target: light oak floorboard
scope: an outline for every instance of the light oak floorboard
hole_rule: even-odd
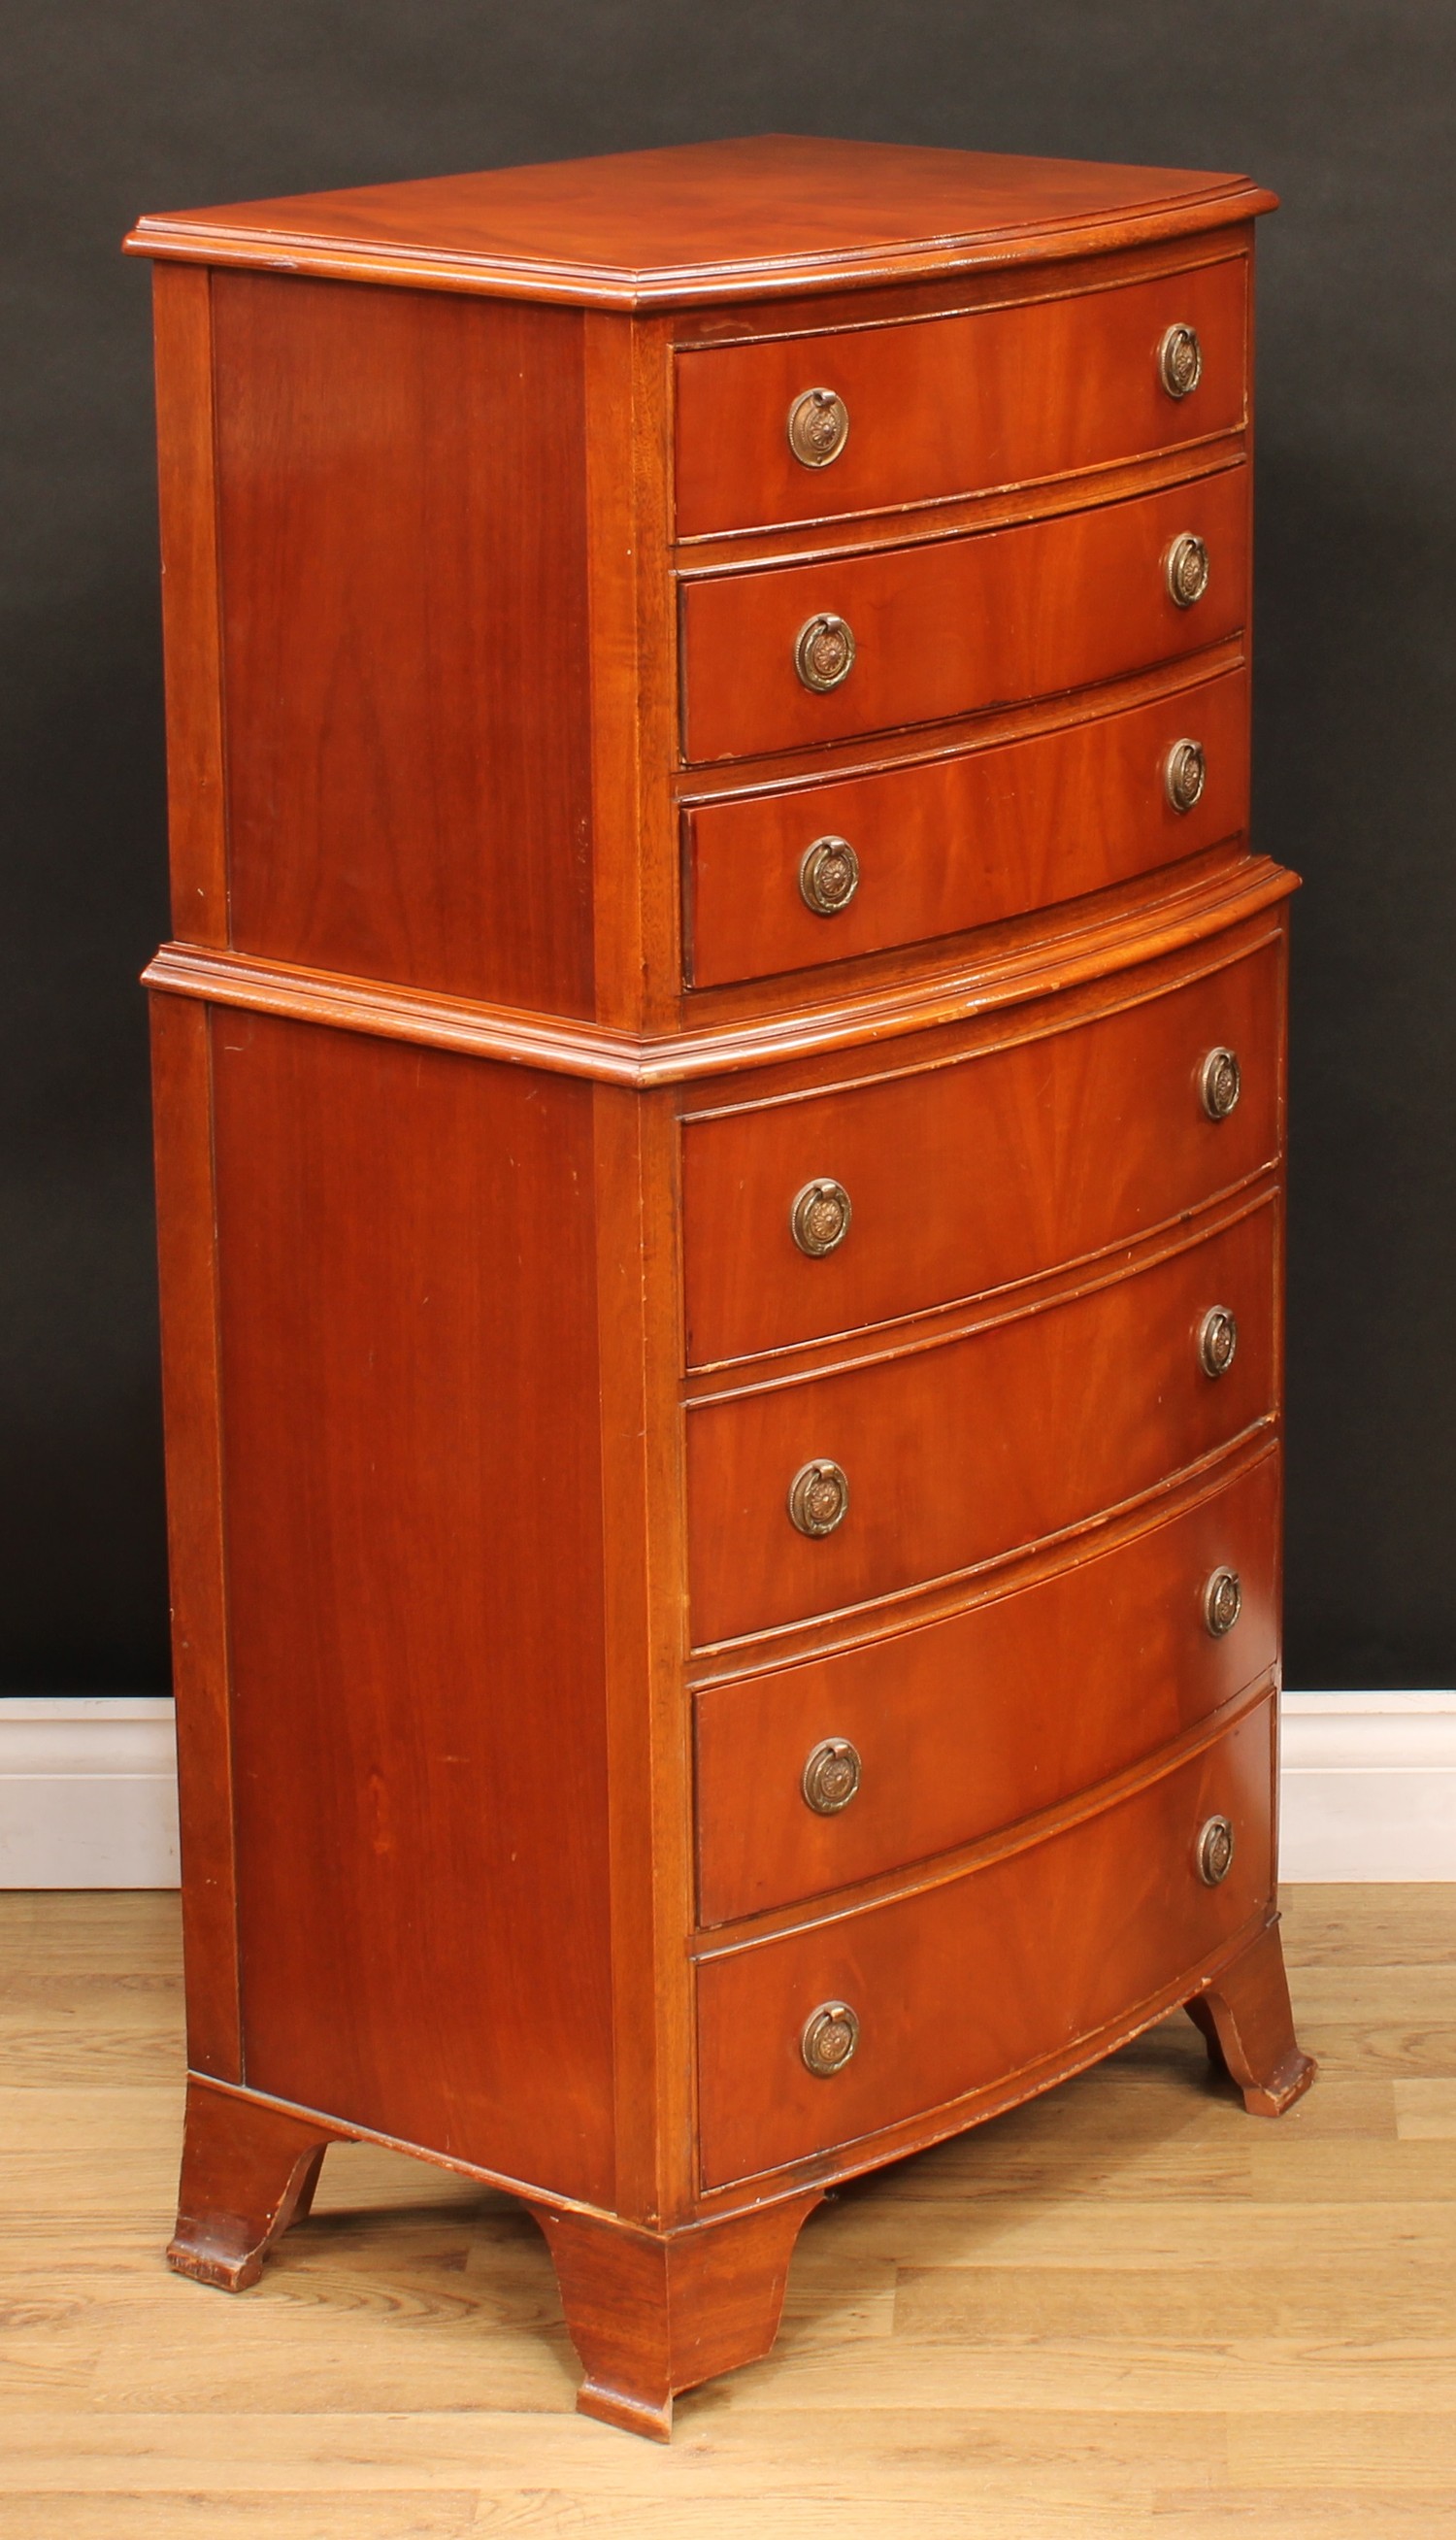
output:
[[[1082,2079],[931,2153],[853,2184],[812,2217],[795,2255],[781,2339],[771,2359],[683,2399],[670,2450],[637,2442],[573,2413],[576,2372],[543,2241],[513,2200],[370,2146],[329,2152],[313,2219],[287,2237],[256,2290],[235,2300],[170,2276],[162,2262],[175,2178],[181,2065],[176,1898],[162,1894],[0,1896],[0,2523],[5,2540],[415,2540],[509,2534],[645,2540],[1199,2540],[1275,2529],[1286,2540],[1456,2540],[1456,1890],[1425,1886],[1292,1890],[1284,1925],[1300,2032],[1325,2068],[1311,2095],[1278,2125],[1245,2117],[1181,2014]]]

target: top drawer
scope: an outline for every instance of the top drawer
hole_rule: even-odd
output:
[[[1037,481],[1183,446],[1242,425],[1245,416],[1247,265],[1243,255],[1138,283],[954,315],[682,352],[676,358],[676,490],[678,534],[683,537],[840,517]],[[835,400],[804,411],[831,456],[822,463],[800,429],[801,459],[791,443],[791,416],[815,389]],[[1180,326],[1197,335],[1197,384],[1184,388],[1190,348],[1179,338],[1182,366],[1162,348]]]

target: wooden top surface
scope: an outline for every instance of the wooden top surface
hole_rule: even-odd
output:
[[[1274,207],[1276,197],[1242,176],[776,134],[143,217],[124,244],[131,253],[615,308],[680,305],[904,280],[1080,254],[1229,224]]]

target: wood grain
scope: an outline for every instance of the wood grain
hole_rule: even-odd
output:
[[[1100,292],[1023,302],[954,317],[679,353],[676,368],[676,528],[681,537],[891,509],[1074,473],[1238,429],[1245,412],[1247,278],[1242,257],[1109,289],[1121,278],[1110,259]],[[796,399],[817,386],[841,396],[850,415],[848,440],[828,466],[805,467],[790,448],[786,422]],[[1165,331],[1176,322],[1195,325],[1204,355],[1204,374],[1193,393],[1175,402],[1158,381],[1157,352]]]
[[[222,1357],[246,2080],[265,2092],[572,2193],[610,2199],[613,2155],[610,1945],[601,1913],[607,1856],[595,1257],[590,1226],[592,1128],[589,1088],[258,1018],[220,1017],[215,1036]],[[557,1591],[566,1525],[572,1593]]]
[[[1085,253],[1240,224],[1274,205],[1275,197],[1242,176],[782,135],[761,136],[144,217],[125,243],[131,252],[227,264],[286,265],[290,271],[629,309],[849,287]]]
[[[168,728],[169,830],[173,933],[181,940],[222,947],[229,942],[225,755],[221,683],[212,285],[208,273],[157,267],[153,278],[163,620]]]
[[[154,1115],[172,1615],[172,1646],[183,1874],[189,2032],[197,2072],[240,2081],[243,2052],[222,1430],[215,1164],[212,1138],[212,1058],[208,1010],[186,1001],[156,995],[151,1000]]]
[[[1239,464],[1161,491],[973,535],[685,581],[682,619],[683,755],[700,765],[820,744],[849,736],[923,724],[1120,675],[1225,638],[1243,626],[1247,609],[1247,477]],[[795,670],[795,649],[800,630],[819,613],[839,614],[853,629],[858,655],[847,677],[829,693],[811,693]],[[1164,558],[1185,531],[1203,538],[1212,559],[1208,590],[1192,607],[1176,606],[1166,588]]]
[[[1244,1181],[1278,1160],[1281,1146],[1280,946],[1069,1030],[1063,1000],[1042,1012],[1053,1031],[954,1064],[689,1123],[682,1134],[688,1364],[708,1367],[826,1334],[854,1332],[1017,1281],[1133,1238]],[[797,1194],[818,1179],[837,1180],[853,1207],[848,1233],[833,1252],[815,1257],[802,1251],[791,1223]],[[1243,1089],[1233,1112],[1214,1122],[1199,1097],[1199,1068],[1220,1046],[1238,1055]],[[1017,1025],[1034,1034],[1036,1018],[1022,1009]]]
[[[1213,1454],[1275,1411],[1275,1226],[1264,1204],[1226,1228],[1141,1269],[941,1343],[801,1381],[758,1386],[692,1405],[687,1419],[693,1643],[700,1648],[740,1640],[810,1615],[836,1613],[976,1566],[1068,1528]],[[787,1511],[791,1482],[812,1458],[833,1459],[849,1478],[850,1510],[835,1531],[815,1540],[797,1531]],[[1196,1333],[1205,1310],[1227,1305],[1238,1318],[1238,1352],[1226,1376],[1212,1381],[1199,1366]]]
[[[583,320],[571,313],[260,276],[219,275],[213,282],[233,944],[261,956],[441,992],[586,1016],[593,1011],[590,754]]]
[[[1201,1753],[1115,1805],[1034,1845],[892,1903],[831,1913],[803,1930],[713,1953],[699,1964],[698,2020],[703,2176],[709,2187],[784,2165],[980,2090],[989,2093],[1179,1983],[1180,1974],[1243,1933],[1273,1896],[1272,1710],[1267,1701]],[[849,2005],[861,2024],[853,2057],[827,2079],[806,2071],[799,2044],[806,2020],[824,2002]],[[1216,1810],[1235,1826],[1234,1864],[1219,1886],[1205,1885],[1194,1865],[1199,1827]]]
[[[949,1619],[806,1664],[713,1683],[696,1697],[700,1916],[709,1925],[829,1892],[959,1846],[1093,1786],[1156,1751],[1271,1669],[1279,1647],[1275,1585],[1279,1478],[1277,1460],[1269,1458],[1169,1520],[1021,1590],[975,1604]],[[850,1739],[862,1762],[859,1791],[838,1814],[817,1814],[802,1799],[802,1769],[817,1743]],[[1201,1599],[1210,1575],[1222,1564],[1236,1569],[1244,1596],[1238,1623],[1221,1640],[1209,1635]]]
[[[1291,2540],[1435,2540],[1456,2497],[1448,2430],[1456,2404],[1456,2136],[1400,2139],[1395,2111],[1403,2092],[1456,2090],[1438,1984],[1456,1949],[1456,1888],[1286,1888],[1283,1929],[1300,2026],[1317,2053],[1339,2036],[1314,2092],[1278,2127],[1251,2122],[1179,2012],[1093,2072],[823,2204],[797,2240],[779,2342],[767,2360],[677,2403],[680,2439],[669,2453],[623,2441],[572,2412],[576,2375],[545,2243],[510,2201],[364,2146],[329,2152],[311,2219],[288,2233],[255,2292],[231,2304],[168,2274],[157,2256],[171,2222],[182,2049],[179,2017],[166,2025],[170,2081],[117,2108],[127,2063],[112,2044],[132,2000],[179,2000],[178,1899],[163,1893],[0,1895],[0,1998],[34,2005],[36,2062],[12,2051],[0,2102],[3,2164],[0,2519],[17,2540],[372,2540],[508,2529],[737,2540],[783,2515],[817,2540],[1025,2540],[1030,2522],[1067,2540],[1124,2540],[1144,2523],[1169,2540],[1213,2540],[1277,2519]],[[1372,1987],[1427,2044],[1421,2079],[1398,2082],[1364,2058],[1372,1997]],[[72,2080],[46,2082],[61,2052],[76,2058]]]
[[[427,998],[377,982],[313,975],[290,965],[164,945],[143,975],[146,983],[182,998],[347,1028],[365,1034],[640,1088],[779,1065],[945,1025],[1152,961],[1257,917],[1291,895],[1298,879],[1268,859],[1220,856],[1178,878],[1155,898],[1113,892],[1071,905],[1055,929],[1020,920],[982,933],[974,965],[938,947],[925,967],[840,985],[840,996],[703,1020],[684,1031],[647,1036],[457,1000]]]
[[[839,961],[979,927],[1105,888],[1241,835],[1247,824],[1248,696],[1246,676],[1235,670],[1119,713],[1080,698],[1076,719],[1026,739],[989,746],[972,731],[965,751],[892,765],[877,772],[702,803],[684,813],[686,901],[691,923],[691,978],[699,988]],[[861,869],[858,888],[848,905],[827,917],[805,904],[799,871],[809,846],[829,835],[851,844]],[[1203,796],[1187,814],[1174,811],[1164,783],[1168,751],[1185,738],[1199,741],[1208,768]]]

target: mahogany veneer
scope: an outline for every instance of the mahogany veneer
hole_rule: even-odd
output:
[[[1253,218],[1273,200],[1242,178],[774,138],[146,219],[127,244],[155,257],[175,940],[152,963],[191,2080],[173,2266],[237,2291],[308,2204],[328,2142],[372,2137],[516,2190],[550,2239],[589,2413],[663,2436],[675,2392],[768,2350],[797,2229],[827,2187],[1052,2084],[1186,2002],[1252,2110],[1280,2113],[1312,2077],[1291,2033],[1275,1912],[1284,905],[1294,878],[1247,850],[1248,318]]]

